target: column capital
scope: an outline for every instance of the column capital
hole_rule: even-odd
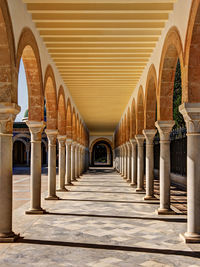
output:
[[[156,129],[145,129],[143,130],[143,134],[145,137],[146,141],[146,145],[152,145],[153,143],[154,138],[157,131]]]
[[[72,139],[68,138],[67,138],[65,142],[66,142],[67,145],[71,145],[73,141]]]
[[[56,129],[46,129],[45,132],[47,135],[47,137],[49,141],[49,145],[56,145],[56,139],[58,134],[58,130]]]
[[[130,142],[132,146],[136,144],[137,142],[135,141],[137,140],[133,138],[128,141]]]
[[[32,141],[41,141],[41,137],[43,130],[45,126],[45,123],[43,121],[37,122],[39,121],[28,121],[27,119],[26,123],[29,128],[30,134],[31,132]]]
[[[200,103],[184,103],[178,107],[180,112],[183,116],[186,123],[187,130],[187,134],[200,134]]]
[[[66,135],[58,135],[57,138],[59,143],[63,148],[65,145]]]
[[[170,121],[157,121],[156,120],[155,125],[159,132],[160,136],[160,140],[163,141],[170,141],[170,133],[175,123],[173,120],[168,120]]]
[[[16,116],[20,111],[21,110],[20,105],[19,107],[16,103],[4,102],[0,102],[0,133],[3,134],[12,134],[13,128],[13,122]]]
[[[138,146],[143,146],[145,138],[143,134],[139,134],[135,135],[135,138],[137,142]]]

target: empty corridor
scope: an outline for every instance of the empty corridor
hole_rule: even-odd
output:
[[[172,266],[200,266],[200,245],[187,245],[183,243],[178,235],[186,230],[186,215],[159,216],[155,214],[155,209],[159,207],[159,201],[145,202],[143,200],[144,194],[139,194],[134,192],[135,190],[126,183],[119,174],[110,169],[104,169],[97,170],[93,169],[82,177],[78,182],[74,182],[74,186],[68,187],[70,191],[65,193],[57,192],[61,199],[57,201],[43,201],[42,206],[49,211],[49,214],[43,215],[24,215],[24,211],[29,207],[29,202],[14,210],[14,232],[20,232],[23,238],[18,243],[10,244],[0,244],[0,266],[49,266],[66,266],[81,267],[88,266],[92,267],[143,266],[151,267]],[[43,191],[43,199],[47,194]]]

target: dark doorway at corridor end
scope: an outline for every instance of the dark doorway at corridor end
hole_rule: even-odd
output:
[[[113,156],[112,149],[109,143],[103,140],[96,142],[94,146],[93,145],[92,154],[91,166],[94,167],[112,167],[113,165]]]

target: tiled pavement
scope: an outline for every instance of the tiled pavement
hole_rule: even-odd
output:
[[[62,200],[54,201],[43,201],[42,206],[47,209],[50,213],[46,215],[24,215],[24,211],[28,208],[29,204],[28,202],[14,210],[14,228],[15,232],[20,232],[23,237],[18,243],[12,244],[0,244],[0,266],[45,266],[102,267],[124,267],[128,266],[132,267],[137,266],[151,267],[174,266],[187,266],[194,267],[200,266],[200,245],[187,245],[182,242],[179,237],[179,233],[186,231],[186,215],[157,216],[154,209],[158,208],[158,201],[144,203],[143,199],[144,195],[135,193],[133,189],[116,173],[109,170],[96,172],[93,170],[84,176],[70,188],[70,192],[62,193],[58,193]],[[42,199],[47,194],[44,190]]]

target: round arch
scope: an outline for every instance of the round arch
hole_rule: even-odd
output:
[[[47,129],[57,129],[57,104],[56,85],[55,78],[53,70],[51,66],[49,65],[48,65],[45,73],[44,84],[44,88],[46,104],[46,109],[47,125]]]
[[[200,85],[199,81],[200,71],[200,63],[198,59],[199,58],[200,50],[200,36],[199,32],[200,16],[200,4],[199,0],[193,0],[191,8],[190,13],[187,31],[186,37],[185,48],[185,77],[184,88],[182,96],[182,102],[200,102]]]
[[[32,32],[29,28],[24,28],[20,36],[18,43],[16,65],[17,63],[17,69],[18,73],[21,59],[23,60],[26,76],[28,88],[28,117],[29,120],[38,121],[42,121],[44,118],[44,98],[43,89],[42,74],[40,56],[39,51],[36,40]]]
[[[145,104],[144,123],[144,129],[154,129],[155,127],[156,115],[157,97],[156,93],[157,89],[157,78],[155,66],[152,64],[149,69],[147,77],[145,95]]]
[[[137,97],[137,101],[136,114],[136,135],[138,134],[142,134],[142,132],[144,128],[144,95],[142,86],[140,86]]]
[[[136,108],[135,99],[133,98],[131,106],[130,121],[130,139],[134,139],[135,138],[136,130]]]
[[[157,99],[157,112],[158,120],[173,120],[173,97],[174,81],[177,63],[179,58],[181,69],[182,78],[184,75],[183,71],[184,67],[183,54],[182,44],[181,40],[180,35],[176,27],[172,27],[167,33],[163,47],[162,52],[160,63],[159,76],[158,80]],[[185,79],[182,79],[182,87],[184,92],[184,87],[183,80]]]
[[[72,111],[70,99],[68,97],[67,104],[67,108],[66,123],[66,135],[68,139],[72,139]]]
[[[113,145],[111,141],[109,139],[105,138],[97,138],[91,143],[90,148],[90,164],[91,166],[100,167],[112,167],[113,165]],[[95,162],[95,154],[99,152],[98,151],[100,148],[100,155],[102,155],[102,150],[105,150],[106,150],[106,154],[105,151],[104,151],[103,156],[105,162]],[[102,148],[105,147],[105,149]]]
[[[77,139],[77,135],[76,137],[77,133],[77,129],[76,116],[75,108],[73,108],[72,121],[72,137],[73,141],[76,141]]]
[[[0,44],[1,70],[0,81],[1,91],[0,98],[0,102],[5,102],[16,103],[17,105],[17,76],[15,56],[15,48],[13,30],[12,24],[9,12],[9,9],[6,1],[1,0],[0,3],[0,29],[1,27]],[[6,82],[6,87],[5,85]]]
[[[66,110],[65,97],[64,90],[62,86],[60,86],[58,96],[58,109],[57,107],[58,111],[58,131],[59,135],[65,135],[66,133]]]

